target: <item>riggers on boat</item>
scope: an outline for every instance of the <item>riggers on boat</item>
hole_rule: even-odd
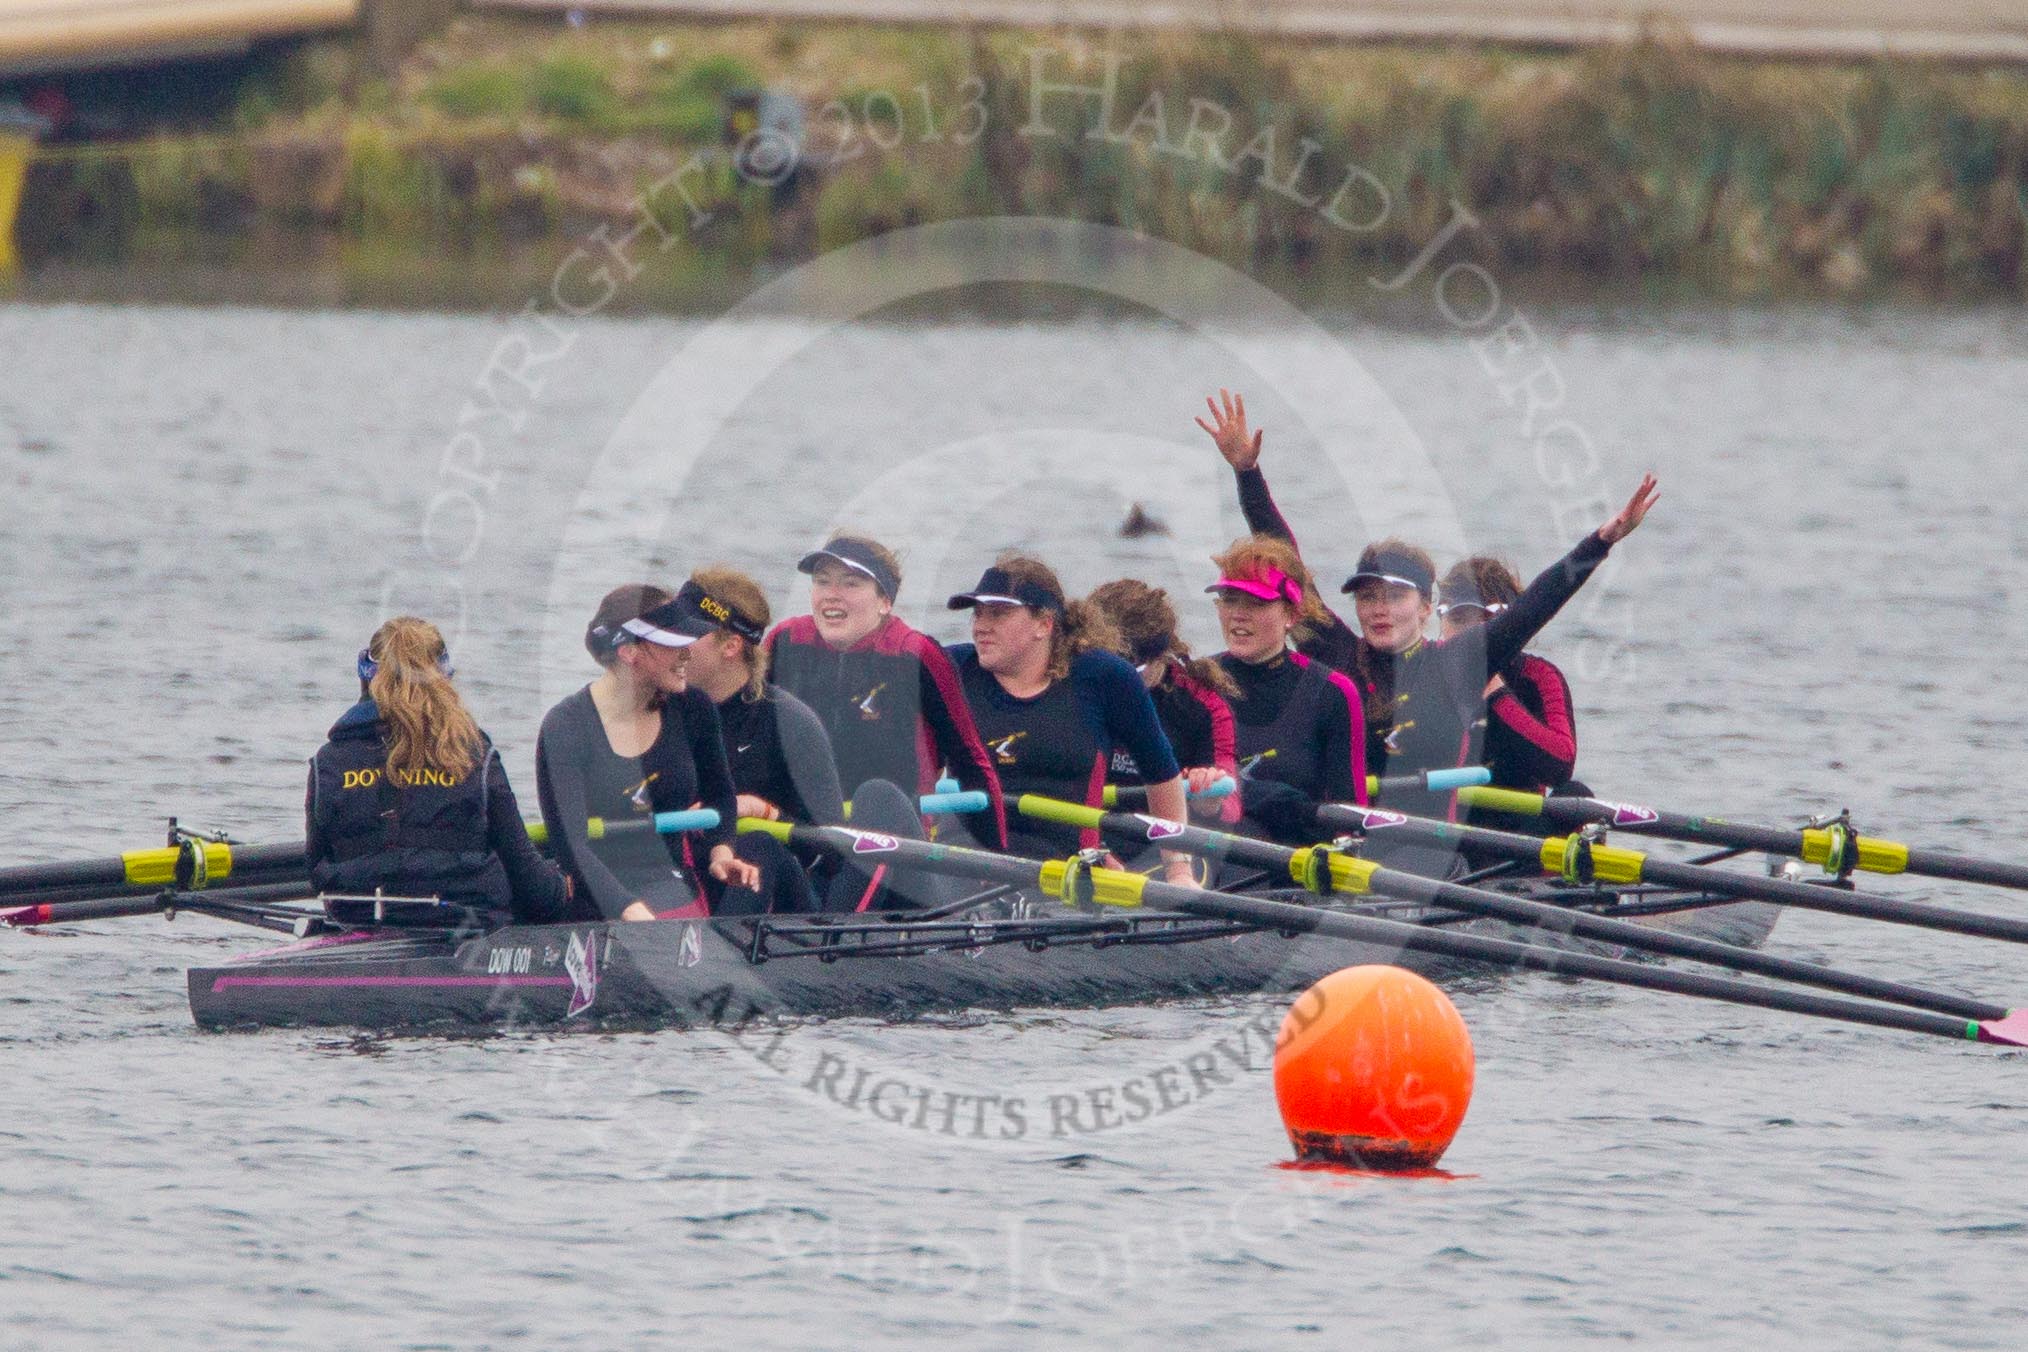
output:
[[[390,1029],[737,1025],[770,1017],[899,1016],[977,1009],[1118,1006],[1181,998],[1297,991],[1342,966],[1384,961],[1431,971],[1448,960],[1371,944],[1171,912],[1091,910],[996,891],[937,911],[842,917],[792,916],[509,927],[482,934],[442,923],[451,917],[433,904],[332,898],[314,921],[323,934],[189,973],[189,998],[197,1024],[213,1029],[311,1025]],[[1757,947],[1773,929],[1778,907],[1694,892],[1584,886],[1538,880],[1498,885],[1521,895],[1744,947]],[[1620,956],[1624,950],[1398,902],[1316,905],[1346,915],[1379,916]]]

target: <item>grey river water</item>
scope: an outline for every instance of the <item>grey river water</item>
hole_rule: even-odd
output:
[[[1130,571],[1170,584],[1204,640],[1206,554],[1239,529],[1228,482],[1190,416],[1221,383],[1249,390],[1272,478],[1322,574],[1342,577],[1361,539],[1396,526],[1546,564],[1652,465],[1665,491],[1653,520],[1538,646],[1573,674],[1587,780],[1611,796],[1773,820],[1846,805],[1882,834],[2018,856],[2028,815],[2020,684],[2028,324],[2016,310],[1533,310],[1540,351],[1502,359],[1450,322],[1327,321],[1328,338],[1263,321],[1217,333],[1142,311],[983,318],[984,306],[860,321],[587,319],[539,370],[513,354],[528,322],[501,316],[41,304],[0,308],[0,864],[148,845],[169,813],[259,842],[299,838],[303,761],[353,694],[352,656],[385,608],[421,608],[452,627],[460,681],[533,809],[533,733],[544,706],[592,674],[570,645],[603,586],[721,558],[750,568],[792,605],[795,555],[836,521],[870,524],[909,546],[902,611],[942,638],[960,636],[939,600],[1006,545],[1041,549],[1079,589]],[[1478,1046],[1477,1099],[1439,1179],[1383,1180],[1290,1171],[1256,1030],[1280,1000],[789,1028],[785,1073],[719,1033],[366,1040],[323,1031],[200,1036],[183,1003],[182,970],[260,942],[189,917],[0,935],[0,1345],[273,1347],[1365,1346],[1555,1345],[2020,1347],[2028,1318],[2028,1063],[2019,1055],[1530,975],[1451,983]],[[1080,1131],[1039,1110],[1011,1141],[884,1121],[808,1087],[826,1056],[926,1089],[1018,1095],[1034,1104],[1215,1056],[1189,1102],[1133,1127]],[[2001,945],[1814,915],[1785,917],[1774,949],[2002,1000],[2028,991],[2028,958]],[[1556,413],[1502,398],[1519,370],[1546,364],[1564,391]],[[1887,879],[1877,888],[2019,912],[2028,898]],[[1175,533],[1123,542],[1112,531],[1137,497]]]

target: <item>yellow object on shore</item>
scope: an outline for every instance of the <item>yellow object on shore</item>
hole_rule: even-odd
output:
[[[17,265],[15,246],[15,224],[30,156],[35,143],[26,136],[0,131],[0,275],[11,273]]]

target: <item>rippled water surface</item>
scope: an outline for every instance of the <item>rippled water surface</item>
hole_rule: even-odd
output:
[[[1078,589],[1130,570],[1171,585],[1205,639],[1204,556],[1239,529],[1226,482],[1189,420],[1207,389],[1238,384],[1268,431],[1268,468],[1322,573],[1341,576],[1363,538],[1397,527],[1546,564],[1653,465],[1665,502],[1543,643],[1577,685],[1585,778],[1610,795],[1769,820],[1849,805],[1875,830],[2002,856],[2021,850],[2022,450],[2028,330],[2005,311],[1537,312],[1526,366],[1446,325],[1334,325],[1331,344],[1273,324],[1217,332],[1152,317],[799,322],[585,321],[551,361],[541,332],[507,318],[52,306],[0,311],[0,864],[145,845],[168,814],[261,841],[299,838],[303,761],[352,694],[352,655],[385,608],[420,608],[454,626],[460,678],[531,806],[533,731],[544,707],[591,673],[570,647],[601,587],[721,558],[751,568],[790,604],[796,554],[835,521],[865,522],[911,543],[903,611],[941,637],[958,633],[937,602],[1007,545],[1043,550]],[[1556,1345],[1641,1338],[1676,1345],[2019,1347],[2028,1309],[2015,1280],[2028,1257],[2028,1063],[2017,1055],[1534,976],[1452,982],[1478,1046],[1478,1097],[1439,1179],[1383,1180],[1290,1171],[1266,1072],[1227,1055],[1176,1109],[1126,1130],[1078,1130],[1042,1105],[1242,1045],[1278,1001],[793,1027],[769,1059],[719,1033],[369,1040],[324,1032],[209,1037],[190,1027],[182,970],[258,944],[204,919],[0,935],[0,1344],[235,1346],[1338,1346]],[[2001,1000],[2028,988],[2028,960],[2005,946],[1816,915],[1785,917],[1774,949]],[[1033,1108],[1012,1140],[884,1121],[810,1086],[827,1056],[923,1092],[1014,1096]],[[1890,879],[1877,888],[2020,912],[2025,898]],[[1111,531],[1137,497],[1175,534],[1124,542]],[[1516,381],[1546,366],[1563,402],[1530,417]]]

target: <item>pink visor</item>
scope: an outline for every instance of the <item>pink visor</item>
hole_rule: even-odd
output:
[[[1295,579],[1280,569],[1269,567],[1259,577],[1243,578],[1221,577],[1217,582],[1206,588],[1207,593],[1225,590],[1237,591],[1263,601],[1284,601],[1299,606],[1301,602],[1301,586]]]

